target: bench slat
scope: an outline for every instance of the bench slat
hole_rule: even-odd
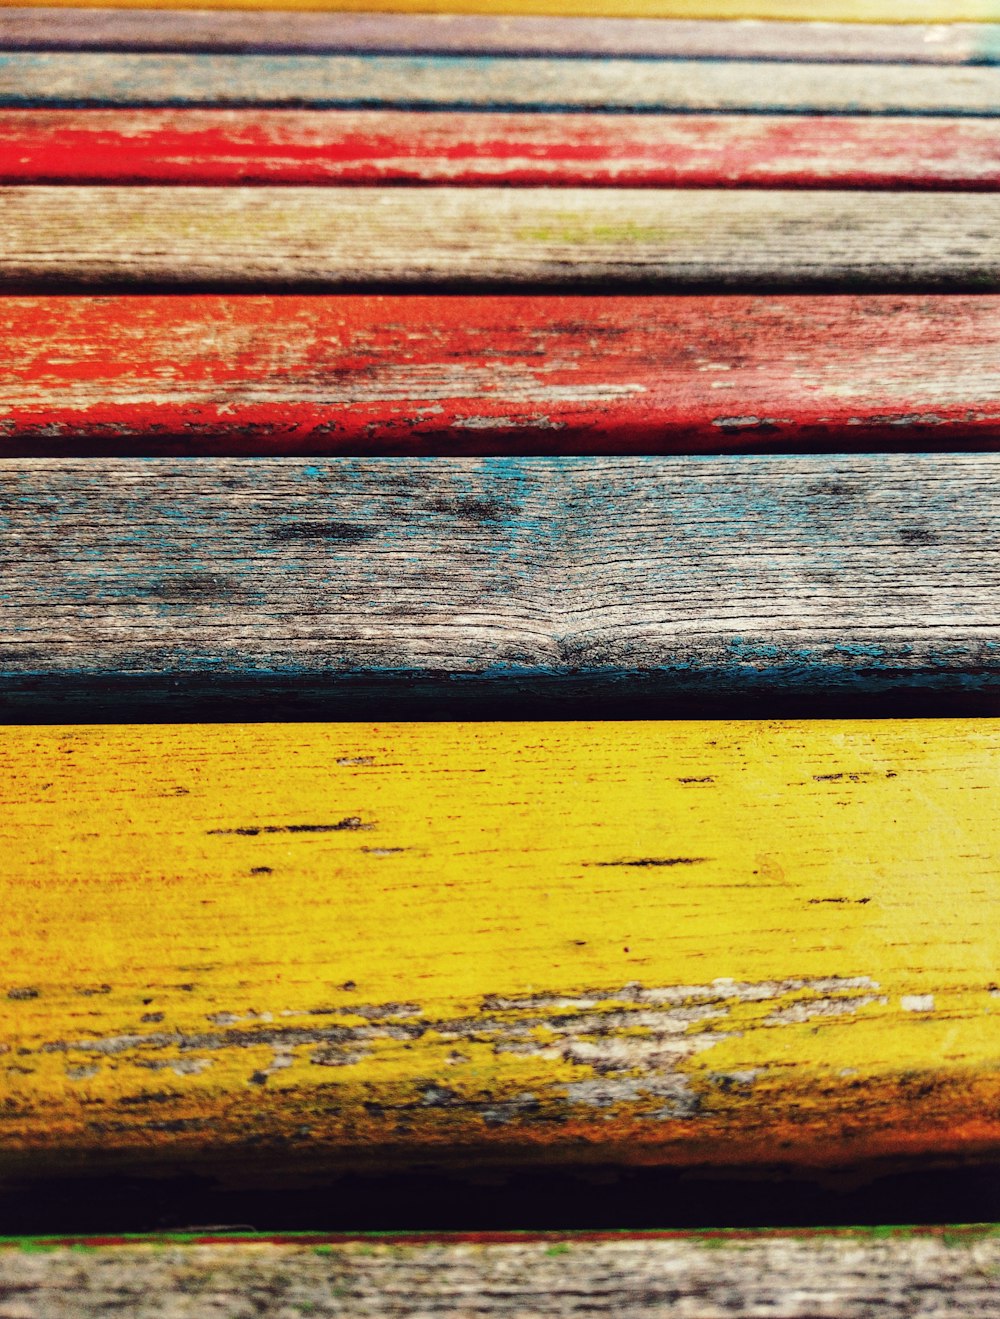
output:
[[[75,9],[10,7],[0,10],[0,49],[214,50],[219,51],[419,53],[606,55],[739,59],[786,59],[933,64],[995,63],[1000,57],[1000,26],[984,24],[865,24],[744,20],[740,21],[550,17],[533,15],[427,14],[268,11]]]
[[[504,188],[252,187],[241,188],[12,185],[0,189],[0,223],[6,239],[0,255],[0,282],[26,291],[106,284],[260,289],[396,287],[470,289],[517,287],[774,290],[983,291],[1000,287],[1000,194],[827,192],[784,190]]]
[[[906,455],[871,458],[287,459],[6,460],[0,468],[5,503],[2,620],[3,709],[10,714],[67,700],[87,709],[137,696],[154,703],[229,695],[257,699],[260,711],[280,691],[350,709],[399,697],[430,710],[507,694],[602,709],[613,698],[721,701],[771,695],[817,699],[905,692],[909,701],[964,693],[982,703],[997,693],[1000,620],[997,567],[999,456]]]
[[[0,997],[5,1105],[2,1177],[195,1164],[207,1177],[228,1158],[243,1174],[275,1157],[283,1178],[341,1167],[500,1161],[814,1166],[995,1154],[1000,1140],[995,879],[1000,853],[1000,720],[768,723],[201,725],[5,728],[0,736],[5,953]]]
[[[355,183],[395,182],[655,186],[992,189],[1000,187],[1000,134],[992,120],[762,116],[637,116],[498,112],[92,109],[88,110],[0,110],[0,182]]]
[[[9,347],[0,388],[3,452],[8,456],[115,454],[503,453],[680,452],[743,450],[997,447],[1000,433],[1000,300],[993,297],[750,297],[312,296],[139,296],[110,298],[12,297],[0,299],[0,335]]]
[[[986,66],[966,67],[894,65],[865,66],[853,64],[677,60],[565,59],[444,56],[169,54],[66,52],[14,52],[0,55],[0,106],[242,105],[511,109],[614,109],[630,111],[747,111],[812,113],[933,114],[995,117],[1000,111],[1000,68]]]
[[[247,10],[262,9],[312,9],[318,6],[332,10],[374,12],[518,14],[597,16],[646,18],[751,19],[806,21],[818,20],[887,23],[995,23],[1000,21],[999,0],[215,0],[210,8]],[[123,0],[121,8],[203,9],[206,0]],[[89,0],[38,0],[45,7],[90,8]]]
[[[482,1237],[381,1235],[351,1240],[306,1234],[290,1238],[163,1237],[134,1240],[28,1240],[0,1249],[0,1284],[17,1297],[17,1314],[24,1319],[97,1319],[126,1311],[140,1319],[182,1319],[197,1305],[205,1313],[234,1314],[307,1314],[316,1319],[380,1319],[384,1314],[466,1316],[471,1311],[495,1319],[524,1315],[568,1316],[577,1312],[584,1297],[588,1314],[658,1318],[673,1309],[728,1319],[746,1319],[775,1310],[788,1319],[834,1314],[840,1319],[896,1319],[941,1313],[997,1319],[1000,1309],[994,1278],[1000,1266],[1000,1233],[992,1227],[951,1227],[938,1230],[896,1229],[671,1234],[565,1234]]]

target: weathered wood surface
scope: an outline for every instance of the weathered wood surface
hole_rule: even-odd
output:
[[[272,1157],[281,1178],[328,1176],[333,1168],[538,1162],[812,1167],[995,1156],[1000,1145],[1000,1026],[995,878],[1000,855],[1000,720],[805,721],[787,723],[687,722],[6,727],[0,735],[5,952],[2,979],[3,1179],[126,1169],[254,1175]]]
[[[459,13],[493,15],[607,16],[620,18],[745,19],[885,23],[1000,23],[1000,0],[216,0],[210,5],[204,0],[122,0],[120,8],[211,9],[267,9],[423,13]],[[39,0],[38,7],[104,8],[100,0]]]
[[[122,297],[11,297],[0,299],[0,337],[8,347],[0,389],[0,450],[7,456],[118,454],[442,454],[587,453],[1000,448],[1000,300],[989,296],[758,297],[362,296],[132,296]]]
[[[0,182],[251,183],[421,183],[692,187],[901,188],[997,189],[1000,185],[1000,130],[992,120],[956,119],[695,115],[632,116],[565,113],[231,109],[92,109],[84,110],[0,110]]]
[[[165,51],[439,53],[542,55],[629,55],[685,58],[786,59],[933,64],[995,63],[1000,57],[1000,26],[984,24],[865,24],[739,20],[735,21],[515,16],[279,11],[69,9],[0,8],[0,49],[88,49]]]
[[[507,109],[573,109],[647,111],[961,115],[995,117],[1000,113],[1000,67],[969,67],[706,60],[469,57],[446,55],[270,55],[24,51],[0,55],[0,105],[43,107],[229,105]]]
[[[257,696],[259,716],[282,685],[337,708],[358,709],[371,691],[423,702],[422,683],[447,701],[485,701],[505,691],[600,710],[616,697],[659,695],[678,702],[774,695],[829,699],[903,691],[911,701],[965,694],[983,710],[997,708],[1000,602],[997,568],[1000,457],[983,454],[862,458],[375,459],[7,460],[3,463],[2,707],[8,716],[66,701],[85,711],[138,694],[161,707],[195,695]]]
[[[135,1319],[187,1319],[194,1313],[240,1319],[279,1319],[306,1314],[318,1319],[477,1314],[513,1319],[525,1316],[709,1316],[713,1319],[757,1319],[762,1313],[786,1319],[938,1319],[943,1315],[997,1319],[1000,1313],[998,1229],[986,1226],[935,1230],[818,1231],[814,1233],[568,1234],[492,1238],[389,1235],[351,1240],[306,1235],[287,1239],[213,1237],[12,1242],[0,1251],[0,1287],[8,1293],[5,1314],[18,1319],[101,1319],[126,1312]]]
[[[228,289],[494,288],[505,287],[780,290],[989,291],[1000,289],[1000,194],[764,190],[580,188],[281,186],[235,188],[97,185],[13,185],[0,188],[0,283],[23,291],[144,285]]]

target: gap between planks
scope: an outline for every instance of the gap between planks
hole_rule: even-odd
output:
[[[211,1169],[227,1156],[238,1176],[276,1156],[284,1179],[322,1177],[337,1168],[532,1162],[842,1167],[867,1161],[995,1155],[1000,1137],[998,934],[992,885],[1000,847],[1000,723],[996,721],[830,721],[709,723],[7,727],[0,734],[2,897],[7,940],[3,971],[4,1180],[82,1171]]]
[[[74,9],[12,7],[0,9],[0,49],[73,49],[266,52],[421,53],[548,55],[607,55],[684,58],[783,59],[932,64],[995,63],[1000,56],[1000,25],[948,23],[930,25],[868,24],[742,20],[736,21],[515,16],[271,11]]]
[[[905,692],[911,701],[964,694],[983,713],[996,710],[999,643],[997,458],[994,454],[874,457],[548,458],[5,460],[0,468],[5,504],[4,596],[0,605],[4,714],[14,719],[39,707],[87,708],[138,693],[169,708],[183,698],[251,697],[264,711],[275,690],[365,710],[364,701],[428,687],[474,704],[512,687],[527,700],[541,693],[584,715],[623,695],[717,702],[795,695],[816,701]]]
[[[0,259],[0,283],[24,291],[102,286],[259,289],[442,288],[453,290],[509,287],[679,289],[893,291],[987,292],[1000,288],[1000,196],[993,194],[684,189],[299,187],[26,186],[0,187],[0,221],[7,237]]]
[[[584,110],[862,114],[899,114],[994,117],[1000,112],[1000,68],[820,63],[675,60],[383,55],[285,55],[100,53],[56,51],[0,54],[0,104],[12,107],[83,107],[157,105],[269,105],[278,106]]]
[[[697,115],[621,115],[475,112],[331,111],[218,109],[12,110],[0,110],[0,182],[239,184],[254,183],[407,183],[589,186],[997,189],[1000,184],[1000,134],[992,121],[953,119]]]
[[[9,457],[177,454],[249,455],[606,453],[995,448],[1000,440],[1000,303],[995,297],[635,297],[251,296],[7,297],[0,300],[0,336],[9,347],[0,393],[0,452]]]
[[[1000,1266],[997,1228],[960,1226],[925,1231],[901,1228],[846,1231],[668,1234],[512,1234],[505,1238],[379,1235],[351,1240],[306,1234],[288,1238],[176,1236],[150,1238],[10,1241],[0,1251],[0,1284],[17,1296],[18,1319],[103,1319],[126,1310],[135,1319],[187,1319],[194,1304],[203,1312],[271,1318],[293,1313],[324,1319],[376,1319],[432,1313],[463,1318],[472,1310],[491,1319],[517,1319],[525,1314],[566,1317],[579,1313],[583,1297],[588,1314],[658,1319],[667,1312],[710,1314],[716,1319],[747,1319],[780,1308],[781,1319],[815,1319],[818,1314],[842,1319],[920,1319],[935,1314],[1000,1317],[995,1278]]]

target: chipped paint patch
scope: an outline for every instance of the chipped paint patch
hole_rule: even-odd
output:
[[[903,995],[899,1001],[903,1011],[918,1013],[932,1013],[935,1008],[935,1000],[933,995],[929,994],[921,995]]]

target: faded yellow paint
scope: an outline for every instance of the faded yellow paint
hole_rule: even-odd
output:
[[[780,1136],[810,1158],[999,1140],[1000,962],[997,879],[1000,850],[1000,720],[856,722],[201,726],[6,728],[0,736],[0,880],[5,948],[0,978],[0,1082],[6,1150],[227,1149],[248,1136],[336,1153],[371,1142],[398,1149],[450,1145],[597,1150],[626,1139],[635,1158],[766,1157]],[[857,1131],[859,1107],[879,1116],[876,1129]],[[914,1076],[931,1083],[918,1100],[906,1097]]]
[[[1000,4],[995,0],[118,0],[118,8],[278,9],[287,10],[549,15],[554,16],[595,16],[688,19],[745,19],[898,23],[1000,22]],[[106,0],[9,0],[22,6],[106,7]]]

